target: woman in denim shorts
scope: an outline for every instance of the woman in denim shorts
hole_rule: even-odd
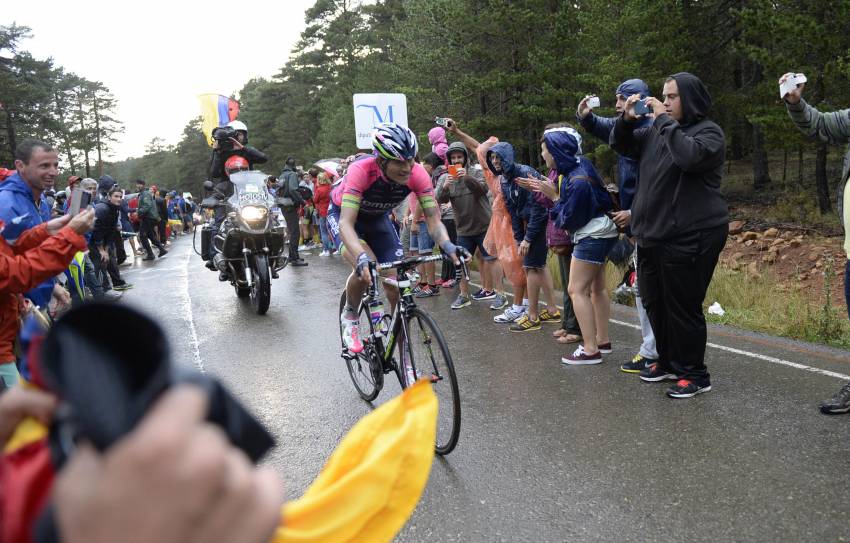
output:
[[[582,343],[574,352],[563,357],[562,362],[569,365],[601,364],[602,355],[612,352],[608,332],[608,321],[610,314],[610,303],[605,282],[605,270],[606,256],[615,243],[619,235],[616,225],[607,214],[613,209],[613,203],[600,177],[590,161],[581,156],[581,137],[572,127],[557,127],[545,131],[541,143],[543,157],[549,167],[558,170],[558,187],[547,181],[537,181],[529,188],[544,194],[556,203],[549,214],[556,227],[570,231],[574,245],[570,268],[568,290],[582,335]]]

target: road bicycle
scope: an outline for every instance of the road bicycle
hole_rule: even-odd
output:
[[[376,399],[384,384],[384,374],[395,373],[402,390],[422,378],[429,380],[438,399],[438,414],[436,452],[442,456],[451,452],[457,444],[460,429],[461,409],[457,379],[450,351],[443,334],[434,319],[415,303],[409,274],[417,265],[444,259],[443,255],[410,257],[394,262],[369,265],[372,282],[357,309],[360,325],[361,341],[365,347],[361,353],[352,353],[342,339],[343,327],[340,319],[340,336],[342,347],[342,357],[346,362],[349,374],[359,395],[368,403]],[[383,279],[384,284],[399,288],[400,296],[392,315],[383,313],[383,302],[378,292],[378,270],[396,269],[396,277]],[[346,304],[346,292],[344,288],[340,298],[340,318]],[[468,279],[468,269],[462,259],[458,271]]]

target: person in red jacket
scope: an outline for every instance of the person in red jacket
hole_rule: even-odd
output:
[[[87,243],[83,235],[91,230],[94,224],[94,211],[89,209],[73,217],[66,215],[56,218],[25,231],[18,237],[13,247],[0,235],[0,377],[8,387],[17,383],[19,376],[15,363],[14,343],[20,328],[19,318],[22,308],[21,303],[22,295],[47,279],[63,272],[69,265],[75,254],[86,249]],[[0,232],[6,226],[0,220]]]
[[[318,176],[313,200],[318,214],[318,225],[322,246],[322,251],[319,256],[330,256],[337,249],[333,246],[327,225],[327,220],[328,210],[330,203],[330,195],[332,187],[332,181],[329,175],[322,171]]]

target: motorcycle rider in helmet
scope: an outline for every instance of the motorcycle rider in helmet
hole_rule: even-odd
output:
[[[251,168],[248,160],[243,157],[238,155],[234,155],[229,158],[224,165],[224,169],[226,177],[226,183],[230,188],[230,193],[226,194],[221,188],[225,183],[220,183],[216,185],[216,190],[223,193],[228,197],[232,195],[233,191],[233,185],[229,180],[229,176],[234,173],[241,171],[247,171]],[[214,239],[222,222],[226,214],[226,209],[218,206],[215,210],[215,217],[212,228],[212,239]],[[206,267],[212,270],[216,269],[213,259],[217,251],[214,246],[214,243],[210,243],[209,252],[209,259],[206,264]],[[220,272],[220,280],[224,281],[228,279],[225,272]]]

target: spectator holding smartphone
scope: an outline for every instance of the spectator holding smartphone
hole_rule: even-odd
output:
[[[450,203],[454,211],[457,231],[457,242],[473,255],[478,251],[479,265],[482,281],[488,288],[482,288],[470,297],[468,281],[462,277],[460,283],[459,295],[451,307],[458,310],[471,304],[471,300],[488,300],[497,297],[491,285],[494,272],[493,257],[488,254],[484,248],[483,243],[492,215],[489,191],[481,166],[470,163],[468,150],[462,142],[455,142],[448,146],[447,157],[450,163],[449,169],[439,177],[436,194],[440,204]]]
[[[637,189],[639,177],[639,165],[637,161],[620,153],[617,165],[620,211],[612,213],[613,221],[630,236],[631,207]],[[650,365],[657,362],[658,356],[655,339],[648,315],[643,305],[638,286],[635,290],[635,299],[642,335],[642,343],[638,352],[631,361],[621,365],[621,370],[628,373],[638,373]],[[583,128],[607,144],[617,117],[606,118],[596,115],[588,105],[593,95],[584,98],[578,105],[577,116]],[[618,116],[623,114],[627,98],[638,93],[643,100],[651,93],[647,85],[642,79],[630,79],[621,83],[615,91],[616,103],[615,108]],[[646,117],[637,121],[639,126],[647,126],[652,120]]]
[[[87,240],[82,236],[93,228],[95,217],[93,210],[86,210],[73,217],[65,215],[35,226],[20,233],[13,245],[0,238],[0,324],[0,377],[7,386],[13,386],[19,378],[16,366],[15,343],[20,327],[20,316],[24,308],[20,301],[22,294],[63,272],[70,264],[76,253],[85,249]],[[5,222],[0,221],[0,229],[5,230]]]
[[[787,111],[796,127],[810,138],[818,138],[832,144],[850,143],[850,108],[832,112],[821,112],[806,102],[802,97],[805,84],[798,84],[783,96]],[[848,313],[850,319],[850,192],[848,185],[850,177],[850,145],[844,155],[842,175],[838,187],[838,209],[842,216],[845,239],[844,248],[848,258],[845,264],[844,289]],[[825,414],[833,414],[850,413],[850,382],[848,382],[830,399],[822,402],[820,409]],[[780,88],[790,79],[796,77],[796,73],[786,73],[779,80]]]
[[[725,135],[719,126],[706,118],[711,102],[710,94],[700,79],[685,71],[668,77],[664,85],[663,102],[651,97],[644,102],[651,111],[652,121],[649,126],[639,126],[634,106],[642,99],[639,93],[627,98],[624,113],[615,123],[610,140],[614,151],[638,160],[640,184],[632,206],[631,228],[638,245],[638,284],[657,342],[659,361],[640,372],[641,379],[650,382],[676,380],[666,394],[673,398],[687,398],[711,390],[710,375],[704,361],[707,333],[702,304],[720,253],[728,235],[728,208],[720,189],[725,157]]]
[[[51,212],[43,193],[47,189],[52,188],[58,175],[58,152],[45,142],[28,138],[19,143],[15,152],[15,166],[16,172],[0,185],[0,218],[5,224],[1,234],[10,245],[15,245],[16,241],[24,232],[50,220]],[[37,307],[46,308],[53,297],[62,305],[67,305],[71,302],[69,293],[52,276],[43,278],[43,282],[25,294]]]

